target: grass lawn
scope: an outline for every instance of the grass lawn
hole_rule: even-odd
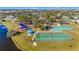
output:
[[[30,51],[46,51],[44,50],[48,51],[52,51],[50,50],[57,51],[68,51],[66,50],[70,51],[75,50],[79,50],[79,34],[77,30],[78,30],[77,28],[74,32],[74,30],[70,31],[64,31],[67,32],[72,36],[73,40],[68,41],[64,42],[57,42],[51,41],[53,42],[48,41],[50,42],[42,41],[44,42],[40,41],[37,41],[38,46],[37,47],[33,47],[31,41],[29,40],[31,40],[33,36],[28,37],[26,34],[26,32],[23,32],[19,35],[13,36],[12,39],[15,44],[19,49],[23,50],[27,51],[25,50]],[[7,27],[9,30],[10,31],[16,28],[16,24],[12,25],[9,21],[7,22],[3,22],[4,25],[7,26]],[[78,26],[74,24],[69,25],[72,26],[72,25],[77,26],[75,28]]]

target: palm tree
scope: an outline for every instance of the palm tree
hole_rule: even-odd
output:
[[[18,20],[16,20],[20,22],[26,19],[26,15],[22,14],[18,16]]]

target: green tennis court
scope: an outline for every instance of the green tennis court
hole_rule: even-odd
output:
[[[68,26],[64,25],[66,26],[55,26],[50,29],[51,30],[53,30],[55,32],[59,32],[65,30],[72,30],[74,28],[70,26]]]
[[[51,32],[53,33],[49,32],[51,33],[40,33],[36,34],[36,40],[41,41],[49,41],[47,40],[51,41],[49,40],[58,41],[67,41],[72,39],[70,35],[68,33],[58,32]]]

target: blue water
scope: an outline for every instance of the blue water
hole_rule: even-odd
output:
[[[70,26],[55,26],[53,27],[49,30],[58,31],[69,30],[70,30],[74,29]]]

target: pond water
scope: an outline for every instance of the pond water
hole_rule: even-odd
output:
[[[19,51],[21,50],[17,48],[13,42],[11,38],[0,38],[0,51]]]

